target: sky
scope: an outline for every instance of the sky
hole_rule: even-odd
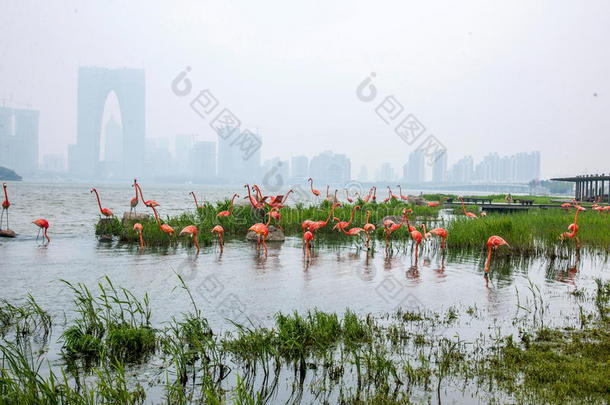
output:
[[[277,156],[283,159],[302,154],[311,156],[328,149],[351,156],[353,176],[366,164],[370,175],[383,162],[391,162],[398,170],[417,145],[407,145],[374,111],[386,96],[392,96],[404,106],[404,114],[413,114],[446,148],[450,165],[466,154],[478,160],[490,152],[505,154],[541,150],[543,178],[610,171],[607,164],[610,147],[610,1],[522,1],[500,2],[478,1],[260,1],[53,1],[5,0],[0,3],[0,105],[27,106],[40,110],[40,153],[66,153],[66,146],[76,140],[76,99],[79,66],[144,68],[146,77],[146,137],[171,137],[180,133],[197,133],[197,140],[216,140],[215,132],[189,106],[190,99],[173,94],[170,82],[188,66],[194,91],[208,89],[249,128],[263,136],[263,159]],[[369,103],[359,100],[355,90],[373,72],[377,98]]]

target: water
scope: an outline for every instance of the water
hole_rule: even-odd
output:
[[[391,257],[386,257],[382,244],[377,242],[375,254],[369,255],[347,240],[342,246],[318,246],[310,263],[304,261],[300,238],[289,238],[283,243],[269,243],[268,258],[259,256],[251,243],[241,240],[229,240],[222,255],[216,247],[205,247],[197,258],[192,249],[179,247],[141,252],[133,246],[97,242],[93,228],[99,217],[95,199],[86,184],[53,184],[13,183],[9,187],[12,204],[10,211],[11,228],[19,234],[16,239],[0,239],[0,270],[3,282],[0,298],[19,300],[31,293],[42,307],[48,310],[59,325],[54,327],[49,356],[52,363],[59,364],[57,338],[66,322],[74,318],[71,292],[60,280],[83,283],[93,289],[103,276],[141,296],[146,292],[150,294],[154,325],[160,326],[171,318],[192,309],[188,297],[178,286],[177,274],[182,275],[193,294],[198,306],[214,328],[230,328],[227,319],[244,321],[248,318],[261,324],[271,324],[274,313],[317,308],[321,310],[342,312],[348,307],[360,314],[393,312],[398,308],[440,311],[453,306],[463,308],[476,307],[483,315],[467,325],[457,323],[456,327],[463,339],[474,338],[494,324],[509,333],[515,329],[511,322],[519,305],[531,303],[531,286],[538,287],[548,308],[547,318],[559,324],[579,311],[571,292],[578,288],[593,289],[595,278],[608,279],[607,262],[594,255],[583,256],[576,271],[570,269],[575,264],[565,261],[551,264],[546,259],[538,258],[519,265],[510,264],[508,270],[487,279],[483,277],[481,254],[442,258],[435,247],[429,245],[420,258],[419,266],[414,268],[406,243]],[[161,215],[172,215],[194,207],[188,192],[194,188],[185,186],[144,186],[144,197],[160,202]],[[120,216],[129,206],[132,187],[113,184],[98,185],[103,204]],[[48,246],[39,246],[34,240],[38,228],[29,222],[38,217],[49,219],[51,242]],[[229,197],[235,189],[200,187],[195,189],[200,200],[213,201]]]

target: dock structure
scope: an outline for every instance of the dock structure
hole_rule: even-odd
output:
[[[582,175],[573,177],[561,178],[554,178],[550,180],[554,181],[573,182],[575,183],[575,200],[580,201],[586,201],[593,202],[598,200],[601,202],[606,202],[610,203],[610,175],[602,174],[595,174],[593,175]],[[608,183],[608,187],[606,189],[606,182]]]

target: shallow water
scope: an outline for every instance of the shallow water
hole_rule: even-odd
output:
[[[244,322],[248,320],[269,326],[275,313],[296,310],[302,312],[312,308],[342,313],[347,307],[361,314],[394,312],[397,308],[441,311],[453,306],[461,308],[476,307],[481,316],[466,322],[458,322],[444,333],[459,333],[463,339],[473,339],[495,326],[507,334],[515,331],[512,320],[517,313],[533,306],[532,288],[538,288],[546,309],[546,319],[557,325],[578,313],[575,297],[569,293],[580,288],[593,288],[595,278],[609,279],[607,261],[601,256],[584,254],[576,270],[569,260],[553,263],[541,258],[517,264],[494,262],[496,269],[488,280],[483,275],[483,254],[448,255],[444,260],[436,245],[428,245],[414,267],[408,244],[398,243],[391,256],[386,254],[379,241],[371,255],[347,239],[337,246],[317,246],[310,263],[304,261],[300,238],[289,238],[283,243],[270,243],[266,259],[257,253],[252,243],[240,240],[229,240],[222,255],[216,246],[204,248],[198,257],[192,249],[180,247],[140,251],[133,246],[97,242],[93,227],[98,218],[96,203],[86,185],[40,185],[23,183],[11,185],[11,227],[20,235],[14,239],[0,239],[0,271],[2,275],[1,299],[21,300],[30,292],[40,305],[51,313],[56,323],[50,343],[49,358],[52,363],[59,364],[57,339],[65,323],[74,317],[71,291],[60,281],[81,282],[93,289],[103,276],[141,296],[146,292],[150,295],[154,326],[192,309],[187,294],[180,287],[176,274],[180,274],[192,291],[197,304],[214,328],[230,328],[227,319]],[[194,207],[186,187],[145,187],[144,196],[161,202],[161,215],[171,215]],[[128,206],[131,187],[103,185],[98,188],[102,194],[103,204],[121,215],[122,211],[113,207]],[[29,222],[36,217],[46,217],[51,223],[51,244],[42,247],[34,240],[37,228]],[[209,202],[231,195],[230,189],[214,188],[207,191],[205,197]],[[445,394],[456,399],[457,393]],[[200,200],[205,195],[198,191]]]

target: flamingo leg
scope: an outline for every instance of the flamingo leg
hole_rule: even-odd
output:
[[[263,248],[264,246],[265,256],[268,254],[268,251],[266,243],[266,236],[263,236],[262,240]]]
[[[1,213],[0,216],[0,231],[2,228],[2,217],[3,219],[5,209],[3,208]]]
[[[6,211],[6,219],[7,229],[10,229],[9,222],[9,212],[7,208]]]
[[[41,228],[39,228],[37,235],[36,242],[38,239],[40,234]]]

